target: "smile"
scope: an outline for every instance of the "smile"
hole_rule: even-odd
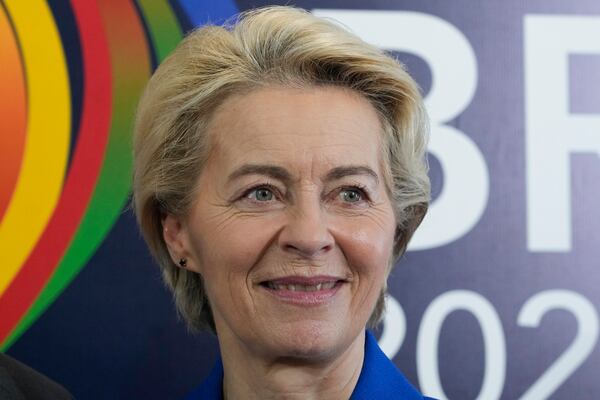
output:
[[[337,281],[333,282],[319,283],[315,285],[293,284],[277,284],[270,281],[266,282],[266,286],[270,289],[278,291],[283,290],[294,291],[313,292],[323,290],[328,290],[333,288],[337,283]]]
[[[275,298],[286,303],[304,306],[314,306],[326,303],[336,295],[341,287],[348,282],[344,279],[340,279],[336,277],[326,276],[306,277],[290,276],[261,282],[260,286],[264,288],[271,295]]]

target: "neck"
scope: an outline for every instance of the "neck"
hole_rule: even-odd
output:
[[[225,343],[220,336],[224,371],[223,391],[225,400],[280,399],[293,400],[298,399],[307,400],[318,399],[329,400],[349,399],[358,380],[363,365],[365,335],[363,330],[354,340],[351,344],[340,353],[318,361],[286,357],[280,358],[267,358],[254,355],[246,349],[231,343]]]

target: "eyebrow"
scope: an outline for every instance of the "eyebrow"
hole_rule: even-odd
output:
[[[286,169],[279,166],[271,165],[247,164],[241,166],[230,174],[227,181],[232,181],[243,176],[252,175],[264,175],[281,181],[285,183],[290,183],[292,180],[292,176]],[[349,166],[345,166],[335,167],[326,174],[325,181],[331,181],[341,179],[347,176],[363,175],[372,178],[378,185],[379,179],[377,174],[371,167],[360,165],[351,165]]]
[[[291,174],[285,169],[281,167],[272,165],[263,165],[247,164],[243,165],[231,173],[228,178],[228,181],[232,181],[243,176],[252,175],[264,175],[279,180],[283,182],[288,183],[292,180]]]
[[[342,166],[334,168],[326,174],[325,180],[328,181],[335,180],[343,178],[347,176],[364,175],[372,178],[378,185],[379,179],[377,174],[374,170],[367,166],[358,165],[358,166],[351,165],[349,166]]]

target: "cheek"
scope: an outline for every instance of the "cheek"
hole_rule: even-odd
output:
[[[392,251],[393,241],[391,234],[378,229],[369,229],[369,227],[365,227],[355,232],[350,236],[356,250],[357,255],[379,261],[383,259],[388,259]]]
[[[231,218],[228,224],[217,224],[210,226],[205,225],[205,230],[196,233],[196,253],[198,257],[201,270],[207,281],[213,280],[222,284],[234,284],[238,285],[246,280],[246,278],[267,248],[272,242],[277,230],[275,222],[260,220],[255,216]]]
[[[394,240],[393,236],[394,226],[392,223],[381,224],[375,223],[371,220],[364,221],[356,221],[356,223],[348,224],[343,230],[347,234],[340,236],[340,243],[346,254],[351,264],[365,269],[365,273],[373,273],[377,274],[386,272],[392,253]]]

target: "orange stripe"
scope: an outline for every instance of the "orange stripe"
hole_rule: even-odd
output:
[[[0,103],[0,121],[2,121],[2,130],[0,134],[0,221],[1,221],[16,185],[23,155],[26,130],[26,90],[22,64],[17,41],[8,17],[3,7],[0,6],[0,61]]]
[[[2,262],[0,273],[0,293],[3,293],[19,270],[36,244],[55,208],[61,193],[68,157],[70,134],[71,111],[69,83],[65,57],[58,30],[48,5],[44,0],[3,0],[14,26],[23,55],[28,92],[27,96],[28,108],[27,135],[20,174],[11,199],[0,226],[0,251]]]

